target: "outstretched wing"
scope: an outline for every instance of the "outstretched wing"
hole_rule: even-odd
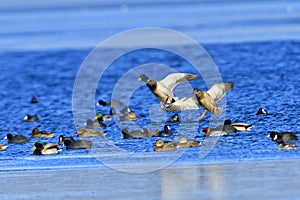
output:
[[[200,107],[198,100],[196,96],[192,96],[194,97],[186,97],[179,100],[173,103],[169,104],[167,104],[164,110],[167,112],[178,112],[183,110],[192,109],[199,109],[199,105]]]
[[[161,83],[171,90],[172,91],[177,84],[181,82],[186,82],[197,79],[198,77],[197,75],[185,73],[172,73],[165,77],[163,80],[159,81]]]
[[[225,94],[227,92],[233,88],[233,83],[231,82],[226,82],[222,83],[215,84],[206,92],[216,101],[220,100]]]

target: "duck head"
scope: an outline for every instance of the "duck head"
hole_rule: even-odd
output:
[[[186,144],[188,141],[186,137],[181,137],[178,142],[178,143],[182,144]]]
[[[12,139],[13,135],[10,133],[6,135],[4,139],[8,139],[8,140]]]
[[[205,136],[209,136],[211,131],[209,127],[206,127],[201,131],[205,133]]]
[[[103,114],[99,113],[94,117],[94,120],[103,121]]]
[[[105,101],[101,100],[100,99],[97,103],[97,107],[98,106],[102,105],[100,106],[106,106],[107,104]]]
[[[160,139],[156,141],[155,146],[158,147],[162,147],[164,144],[164,142]]]
[[[59,145],[64,145],[64,137],[65,136],[61,135],[59,137]]]
[[[203,97],[202,91],[198,90],[200,89],[194,88],[193,90],[193,94],[197,95],[196,96],[200,98]]]
[[[44,145],[41,141],[37,141],[34,145],[34,146],[31,147],[30,150],[41,149],[45,146]]]
[[[155,90],[157,86],[157,82],[151,79],[144,74],[143,74],[136,80],[140,81],[144,81],[148,87],[152,90]]]

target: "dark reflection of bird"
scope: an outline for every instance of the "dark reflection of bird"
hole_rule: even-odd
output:
[[[298,148],[298,146],[294,144],[287,144],[283,141],[282,141],[278,143],[278,145],[277,149],[280,150],[293,150]]]
[[[144,81],[153,94],[160,100],[160,104],[163,110],[163,107],[164,109],[163,103],[172,103],[176,101],[174,97],[174,95],[173,90],[176,85],[181,82],[185,82],[197,79],[199,77],[197,76],[192,74],[182,73],[172,73],[167,76],[163,79],[159,81],[154,80],[143,74],[137,79],[140,81]]]
[[[233,83],[231,82],[226,82],[222,83],[214,84],[207,92],[203,91],[198,90],[200,89],[195,88],[192,92],[196,95],[195,96],[183,98],[175,102],[166,105],[165,111],[170,112],[176,112],[188,109],[198,109],[201,105],[204,109],[204,112],[201,114],[200,119],[203,119],[207,110],[213,114],[219,114],[223,111],[222,110],[221,108],[217,106],[216,101],[219,101],[225,94],[227,92],[233,88]]]

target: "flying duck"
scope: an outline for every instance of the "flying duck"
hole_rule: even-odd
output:
[[[193,92],[195,96],[183,98],[175,102],[167,104],[164,110],[168,112],[177,112],[188,109],[199,109],[200,105],[204,108],[204,112],[201,114],[199,118],[202,119],[204,118],[207,110],[213,114],[218,114],[222,113],[222,109],[221,108],[217,106],[216,101],[220,100],[225,94],[227,92],[233,88],[233,83],[231,82],[226,82],[222,83],[214,84],[207,92],[194,88]]]
[[[144,81],[153,94],[160,100],[160,105],[163,110],[164,108],[163,103],[173,103],[177,100],[174,97],[174,95],[173,90],[176,85],[181,82],[185,82],[197,79],[199,77],[197,76],[192,74],[184,73],[172,73],[167,76],[163,79],[159,81],[154,80],[148,77],[147,75],[143,74],[137,79],[140,81]]]

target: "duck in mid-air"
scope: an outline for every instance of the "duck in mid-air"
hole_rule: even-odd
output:
[[[173,103],[177,100],[174,97],[174,95],[173,90],[176,85],[181,82],[186,82],[197,79],[199,77],[196,75],[185,73],[171,73],[163,79],[159,81],[154,80],[143,74],[137,79],[140,81],[144,81],[151,91],[160,101],[160,105],[163,110],[164,108],[163,103]]]
[[[230,91],[233,87],[233,83],[231,82],[225,82],[223,83],[214,84],[207,92],[203,91],[198,90],[200,89],[195,88],[192,92],[196,95],[195,96],[189,97],[185,97],[175,102],[167,104],[165,109],[164,110],[168,112],[178,112],[183,110],[192,109],[198,109],[201,105],[204,109],[204,112],[201,114],[199,118],[202,119],[204,118],[207,110],[213,114],[219,114],[223,113],[221,108],[217,106],[216,102],[223,98],[226,92]]]

